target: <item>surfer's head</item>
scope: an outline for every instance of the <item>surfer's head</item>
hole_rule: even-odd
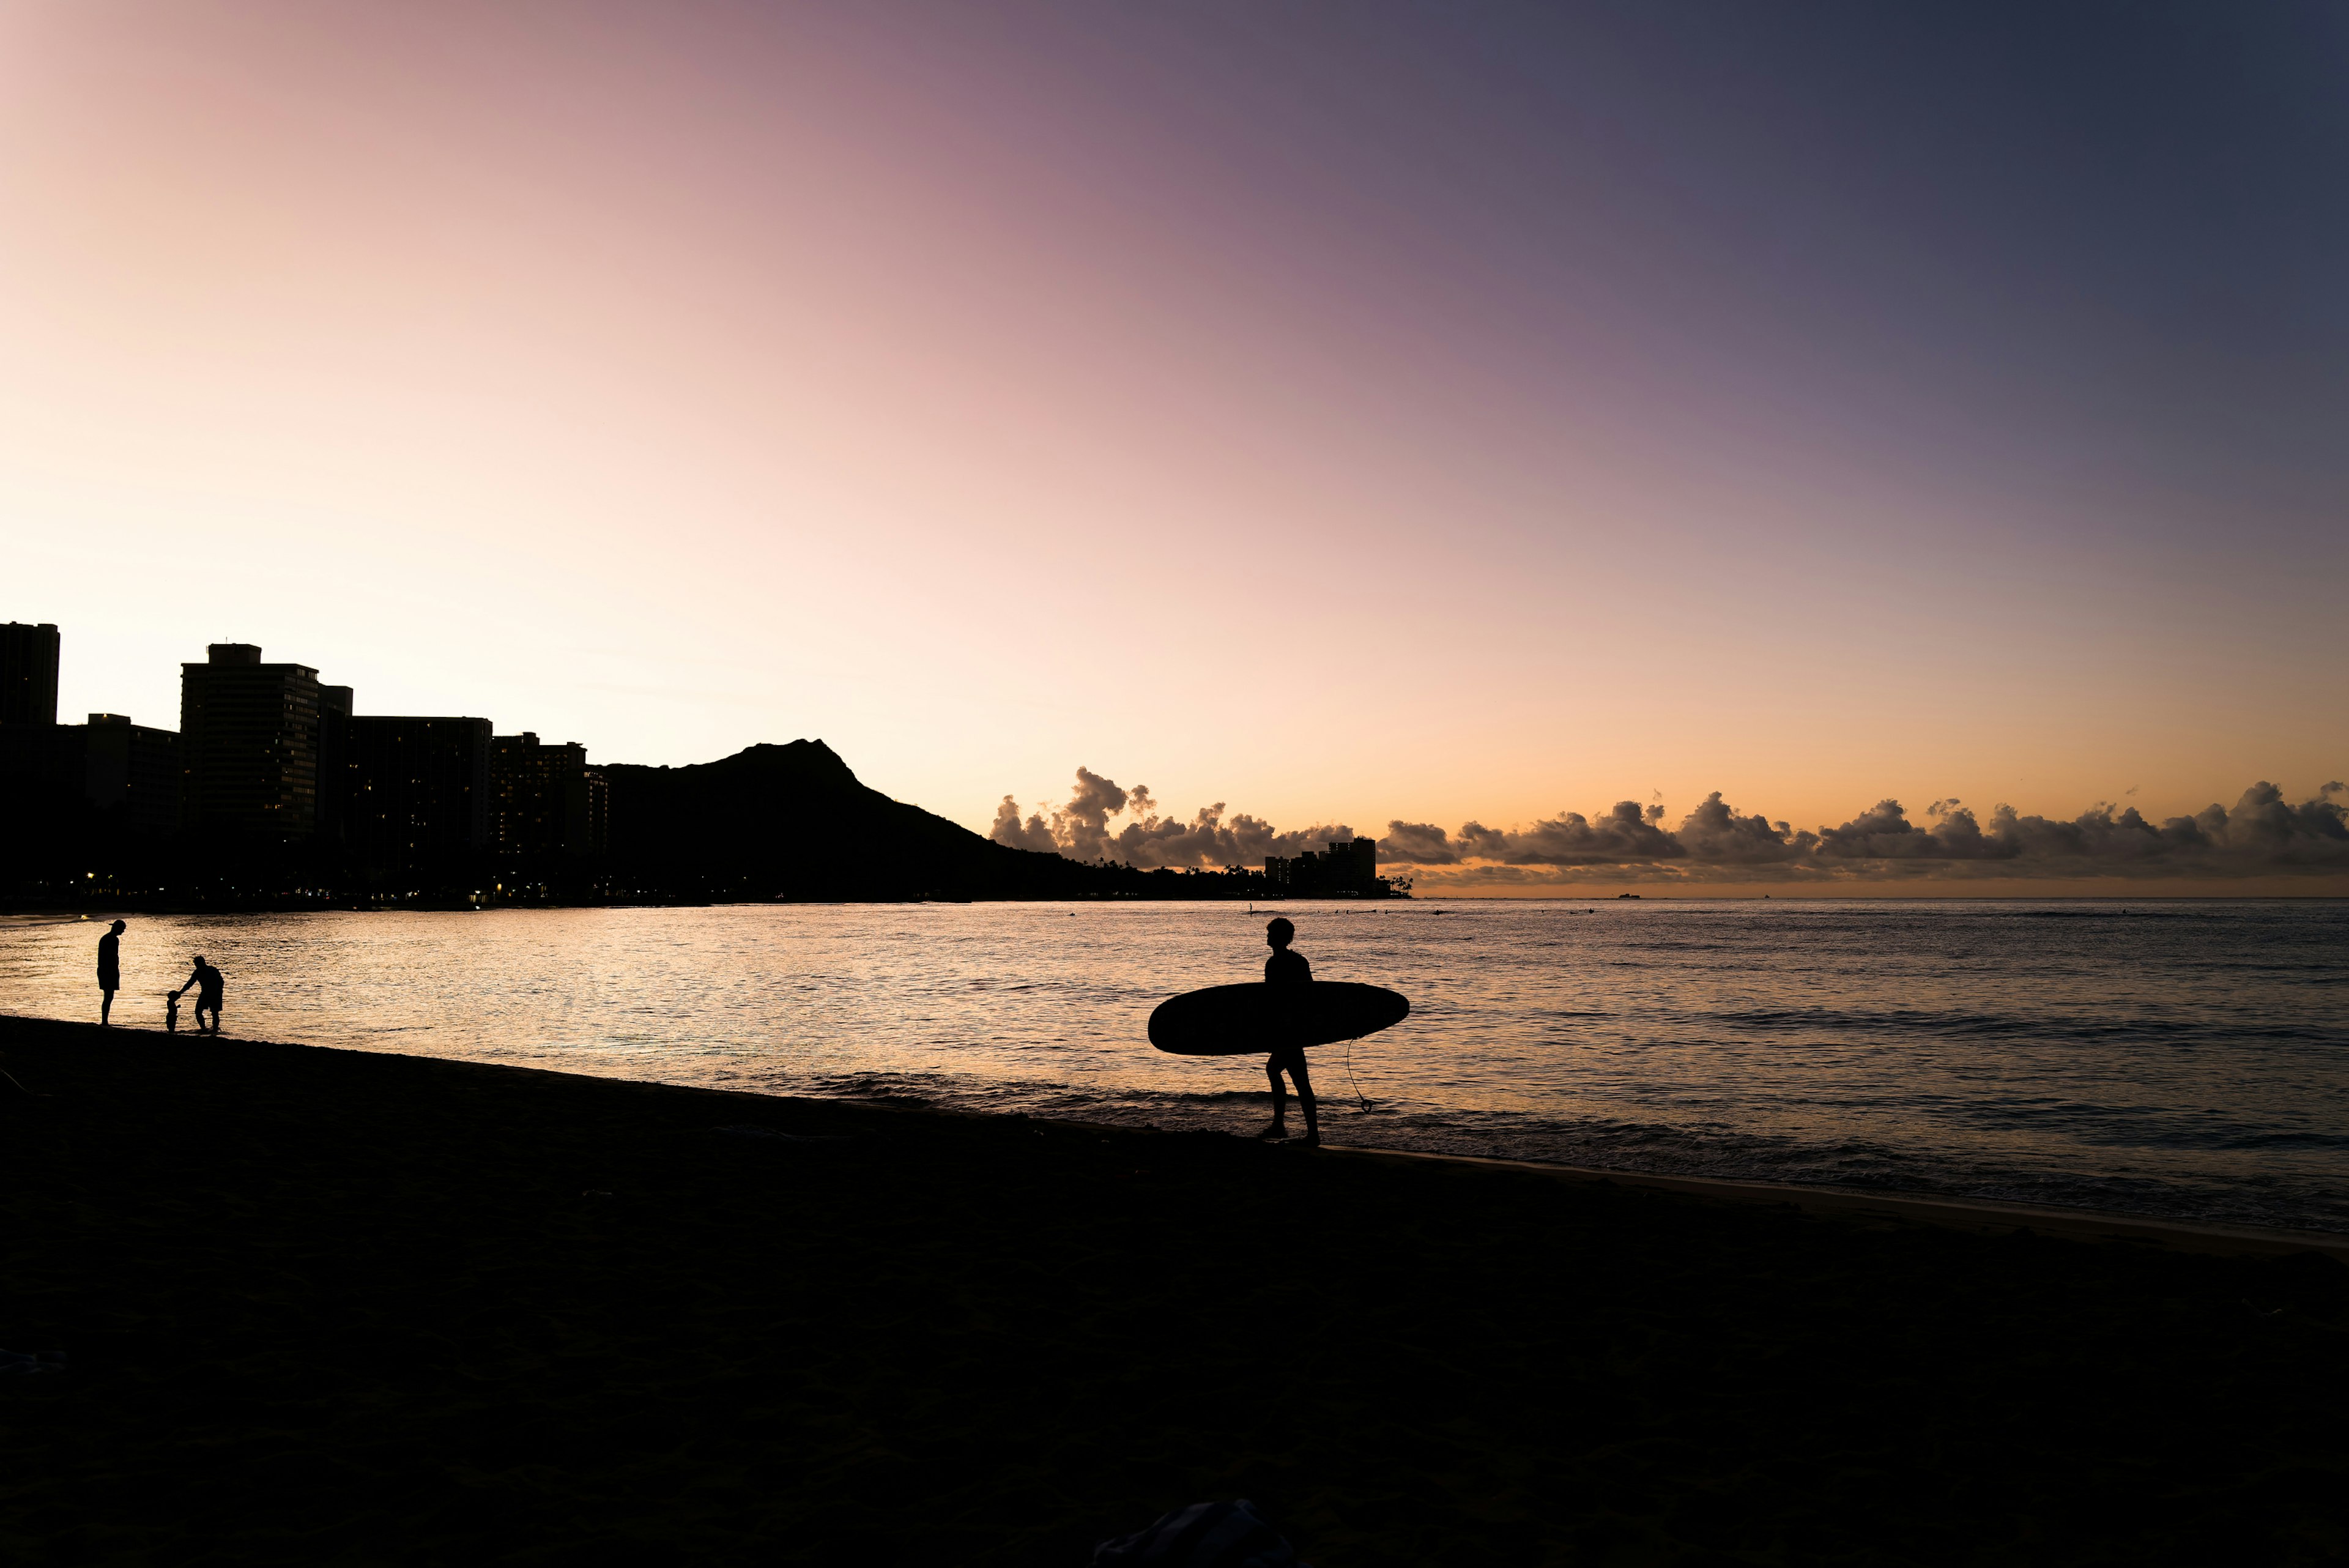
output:
[[[118,935],[123,932],[127,928],[126,922],[120,919],[116,919],[112,924],[110,929],[113,933]]]
[[[1267,940],[1268,945],[1277,950],[1287,949],[1294,940],[1295,927],[1287,918],[1277,917],[1268,923],[1267,929]]]

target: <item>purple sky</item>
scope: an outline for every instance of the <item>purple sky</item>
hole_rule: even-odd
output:
[[[362,711],[475,712],[626,762],[706,761],[755,741],[821,735],[877,787],[985,829],[1000,797],[1058,802],[1081,763],[1187,814],[1213,800],[1278,821],[1516,826],[1661,798],[1675,823],[1710,792],[1804,828],[1846,823],[1885,796],[2070,816],[2100,799],[2185,815],[2271,778],[2296,802],[2349,770],[2339,659],[2349,494],[2349,13],[2325,6],[874,6],[5,4],[0,22],[0,517],[11,567],[0,616],[65,627],[64,705],[171,722],[177,664],[213,639],[249,639],[357,687]]]

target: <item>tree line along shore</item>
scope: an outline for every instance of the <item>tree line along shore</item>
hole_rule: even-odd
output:
[[[1772,1207],[1507,1168],[1268,1147],[1235,1139],[654,1085],[417,1058],[0,1018],[0,1346],[50,1369],[0,1382],[0,1556],[17,1561],[814,1561],[1083,1563],[1094,1544],[1186,1502],[1246,1496],[1315,1563],[2324,1563],[2348,1552],[2349,1270],[2323,1252],[2232,1255]]]

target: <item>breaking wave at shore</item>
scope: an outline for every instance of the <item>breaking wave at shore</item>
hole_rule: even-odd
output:
[[[1546,1118],[1495,1113],[1388,1111],[1373,1096],[1365,1111],[1346,1085],[1346,1074],[1317,1072],[1325,1135],[1331,1143],[1413,1152],[1518,1160],[1633,1174],[1816,1187],[2086,1210],[2202,1223],[2349,1232],[2349,1189],[2324,1183],[2307,1186],[2254,1173],[2234,1181],[2017,1168],[1992,1158],[1922,1158],[1919,1151],[1858,1137],[1822,1144],[1712,1127]],[[876,1075],[790,1085],[798,1093],[972,1114],[1031,1116],[1171,1131],[1233,1131],[1236,1115],[1252,1127],[1260,1122],[1266,1096],[1260,1088],[1191,1093],[1084,1094],[1050,1084],[996,1084],[975,1089],[949,1076]],[[2305,1150],[2349,1160],[2349,1134],[2246,1128],[2239,1136],[2210,1143],[2178,1136],[2175,1146],[2245,1151]]]

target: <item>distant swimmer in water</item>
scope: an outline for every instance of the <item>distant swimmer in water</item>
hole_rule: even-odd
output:
[[[1259,1137],[1268,1139],[1286,1138],[1287,1086],[1283,1080],[1284,1072],[1293,1080],[1305,1123],[1307,1147],[1319,1147],[1318,1106],[1310,1083],[1302,1046],[1291,1044],[1272,1051],[1266,1064],[1273,1098],[1272,1121]],[[1267,944],[1273,950],[1265,963],[1265,982],[1270,986],[1285,988],[1311,984],[1310,963],[1291,948],[1296,930],[1289,919],[1276,917],[1267,925]]]

